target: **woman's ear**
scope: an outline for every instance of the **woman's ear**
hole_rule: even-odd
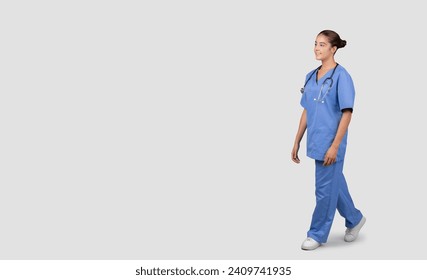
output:
[[[338,48],[335,46],[331,48],[331,49],[333,53],[334,54],[335,54]]]

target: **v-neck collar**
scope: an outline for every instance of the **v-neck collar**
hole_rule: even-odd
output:
[[[319,79],[318,78],[318,72],[320,69],[320,67],[317,69],[316,70],[315,76],[316,80],[315,79],[317,85],[318,83],[318,82],[326,77],[331,71],[332,70],[336,69],[339,65],[337,62],[337,65],[334,67],[330,69]]]

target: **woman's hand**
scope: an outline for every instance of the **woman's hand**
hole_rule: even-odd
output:
[[[298,131],[295,138],[294,145],[293,149],[291,153],[291,159],[296,163],[300,163],[300,160],[298,156],[298,152],[300,147],[300,143],[301,139],[302,139],[307,127],[307,119],[306,115],[307,115],[306,109],[304,109],[301,115]]]
[[[331,146],[326,153],[325,158],[324,156],[324,161],[323,165],[326,166],[330,165],[336,162],[337,152],[338,154],[338,148]]]
[[[339,146],[345,134],[348,129],[349,124],[351,120],[352,115],[352,111],[350,110],[345,110],[342,115],[338,128],[335,138],[327,152],[326,152],[323,165],[326,166],[330,165],[336,162],[336,159],[338,151]]]
[[[298,152],[300,147],[299,143],[295,143],[291,155],[292,161],[294,161],[296,163],[300,163],[300,160],[298,156]]]

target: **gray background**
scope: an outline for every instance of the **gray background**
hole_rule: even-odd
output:
[[[425,17],[420,1],[356,1],[211,1],[2,1],[0,8],[1,43],[0,122],[0,259],[425,259],[427,255],[426,230],[425,135],[425,90],[426,60]],[[300,247],[309,225],[314,205],[314,161],[305,157],[305,138],[300,154],[302,164],[291,163],[290,154],[301,111],[299,90],[307,72],[319,65],[313,54],[314,37],[323,29],[335,29],[349,44],[338,52],[335,59],[352,74],[357,90],[356,105],[350,130],[345,173],[356,205],[368,219],[358,242],[348,244],[343,241],[344,220],[337,214],[328,243],[314,252],[303,252]]]

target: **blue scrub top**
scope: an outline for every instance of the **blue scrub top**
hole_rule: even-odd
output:
[[[333,80],[331,89],[327,93],[331,80],[329,79],[334,69],[329,70],[321,79],[316,82],[317,69],[313,70],[306,75],[306,82],[312,73],[314,74],[307,83],[300,103],[307,111],[307,156],[314,159],[323,161],[326,153],[335,138],[340,120],[342,115],[342,110],[348,108],[353,109],[355,96],[355,91],[353,82],[351,77],[344,67],[338,65],[332,78]],[[336,161],[344,160],[347,142],[347,131],[339,147]],[[319,99],[319,93],[322,88],[322,92]]]

